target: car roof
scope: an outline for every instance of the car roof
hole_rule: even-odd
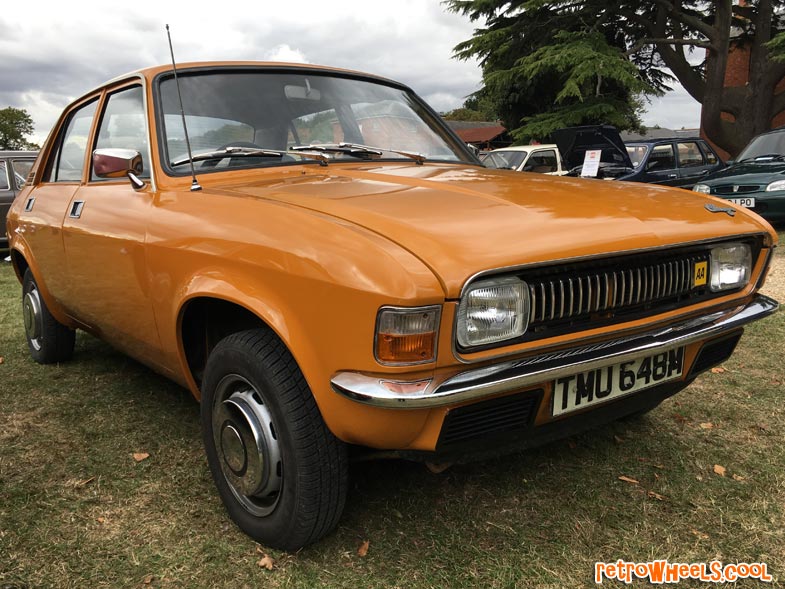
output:
[[[624,141],[625,145],[648,144],[664,143],[676,141],[682,142],[687,141],[705,141],[705,139],[695,136],[690,137],[673,137],[642,139],[637,139]]]
[[[511,146],[502,148],[498,148],[493,150],[489,153],[504,151],[528,151],[534,149],[546,148],[551,149],[555,149],[557,148],[556,144],[529,144],[531,145],[520,146]]]
[[[200,62],[184,62],[175,64],[178,72],[190,72],[215,68],[240,69],[247,68],[297,70],[322,72],[364,77],[381,81],[385,83],[405,87],[402,83],[391,79],[359,71],[307,63],[274,62],[260,61],[204,61]],[[103,83],[84,95],[90,94],[96,90],[123,80],[134,77],[143,77],[151,80],[161,73],[173,72],[172,64],[162,64],[132,71],[116,77]]]

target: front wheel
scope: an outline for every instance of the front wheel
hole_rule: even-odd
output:
[[[267,546],[292,551],[319,540],[336,526],[344,506],[347,489],[348,468],[346,446],[331,434],[324,423],[308,386],[293,357],[271,331],[259,329],[233,334],[220,341],[209,356],[205,371],[201,403],[202,430],[210,470],[229,515],[245,533]]]

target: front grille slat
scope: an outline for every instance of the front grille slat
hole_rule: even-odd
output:
[[[569,322],[581,319],[587,320],[598,317],[611,317],[616,314],[638,309],[656,312],[659,305],[673,305],[688,298],[692,290],[692,271],[696,263],[708,260],[708,252],[693,254],[663,255],[661,259],[651,256],[644,260],[610,264],[594,269],[590,266],[574,268],[560,272],[552,271],[548,277],[539,280],[524,276],[529,285],[530,300],[530,325],[535,326]]]

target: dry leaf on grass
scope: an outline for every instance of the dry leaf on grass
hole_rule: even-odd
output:
[[[363,541],[357,550],[357,554],[361,557],[365,557],[367,554],[369,549],[370,541],[368,540]]]
[[[104,524],[106,521],[107,520],[103,517],[98,517],[96,521],[100,524]]]
[[[265,554],[257,563],[258,566],[267,570],[272,570],[274,566],[274,561],[269,555]]]
[[[725,467],[718,464],[715,464],[713,468],[713,472],[718,475],[724,477],[726,474],[726,469]]]
[[[648,496],[652,498],[656,499],[660,501],[664,501],[665,499],[666,498],[662,495],[651,490],[650,489],[647,493]]]
[[[639,484],[639,481],[633,478],[628,477],[623,475],[622,475],[618,477],[618,481],[619,480],[632,484]]]
[[[150,457],[150,453],[133,453],[133,459],[138,463],[147,459]]]
[[[153,575],[148,575],[143,578],[143,584],[146,585],[151,585],[155,578]]]
[[[77,481],[74,485],[75,487],[80,488],[85,486],[89,484],[95,480],[95,476],[85,479]]]
[[[0,356],[0,364],[3,364],[4,362],[4,357]]]
[[[614,435],[613,438],[616,444],[622,444],[624,443],[624,439],[617,435]]]
[[[744,479],[746,478],[736,474],[733,474],[732,477],[733,480],[739,482],[746,480]]]
[[[726,370],[724,367],[718,366],[711,369],[711,372],[715,374],[721,374],[726,372]]]
[[[703,422],[705,423],[700,423],[700,428],[708,430],[708,429],[712,429],[714,428],[714,424],[710,422]]]
[[[709,535],[699,531],[695,529],[692,529],[691,532],[696,536],[701,539],[708,539]]]

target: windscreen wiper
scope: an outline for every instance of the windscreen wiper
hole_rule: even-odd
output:
[[[755,161],[770,160],[774,161],[777,160],[785,160],[785,155],[774,153],[768,154],[759,155],[753,158],[751,158]]]
[[[194,155],[192,161],[219,160],[229,157],[259,157],[282,158],[287,152],[287,151],[258,148],[229,146],[218,150],[200,153]],[[325,165],[330,158],[322,153],[307,152],[303,151],[296,154],[302,157],[317,160],[321,165]],[[187,163],[191,160],[186,157],[171,162],[170,165],[174,167]]]
[[[218,160],[230,157],[275,157],[280,158],[286,153],[282,151],[259,148],[229,146],[218,150],[194,154],[192,159],[185,157],[171,162],[170,165],[174,167],[187,163],[190,161],[199,162],[197,161]]]
[[[365,159],[379,159],[385,151],[398,154],[414,160],[419,166],[426,160],[426,156],[420,153],[402,150],[369,146],[355,143],[342,142],[340,143],[328,143],[297,146],[290,147],[290,151],[302,152],[305,151],[312,151],[339,154]]]

